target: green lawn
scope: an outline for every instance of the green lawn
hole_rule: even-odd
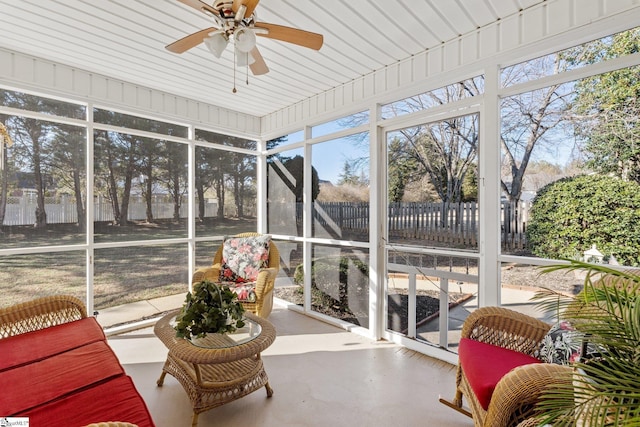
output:
[[[94,298],[96,310],[137,301],[185,292],[188,288],[191,272],[187,271],[188,249],[187,243],[95,249],[94,272]],[[85,250],[40,253],[24,255],[7,255],[0,257],[0,308],[31,299],[35,296],[64,293],[74,295],[85,301],[86,295],[86,259]],[[3,227],[0,237],[0,249],[61,245],[82,244],[86,239],[85,234],[72,225],[49,225],[45,230],[31,227]],[[95,243],[153,240],[187,237],[186,222],[159,222],[152,224],[139,222],[123,227],[100,224],[95,226]],[[224,236],[257,229],[255,219],[242,220],[223,219],[197,223],[196,236]],[[218,241],[197,243],[197,266],[210,265],[213,254],[219,245]]]

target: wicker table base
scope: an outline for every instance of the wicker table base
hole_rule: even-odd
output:
[[[273,393],[259,353],[267,348],[275,339],[275,330],[269,322],[248,312],[245,317],[261,325],[261,332],[254,340],[238,345],[221,348],[206,348],[196,347],[187,340],[175,338],[175,331],[170,323],[177,313],[173,312],[163,317],[155,326],[154,332],[170,350],[157,385],[162,386],[167,373],[175,377],[185,390],[191,401],[194,413],[191,426],[197,426],[199,414],[203,412],[245,396],[264,386],[269,398]]]

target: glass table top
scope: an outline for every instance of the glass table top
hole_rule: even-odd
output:
[[[203,337],[193,337],[187,340],[189,342],[194,346],[206,349],[219,349],[228,348],[241,345],[250,342],[260,335],[262,327],[256,322],[245,317],[244,321],[245,325],[232,333],[221,334],[219,333],[210,333]],[[171,326],[175,328],[175,317],[171,322]]]

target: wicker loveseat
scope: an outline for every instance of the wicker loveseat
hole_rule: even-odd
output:
[[[452,402],[442,399],[441,402],[472,417],[476,427],[511,427],[536,422],[531,419],[535,414],[535,406],[546,386],[564,381],[571,382],[571,368],[563,365],[541,362],[533,355],[552,326],[534,318],[502,307],[482,307],[470,314],[463,325],[459,351],[460,360],[457,368],[456,385],[456,395]],[[463,407],[463,395],[470,408],[470,412]]]
[[[109,346],[102,329],[94,317],[88,317],[83,303],[73,296],[51,296],[37,299],[0,310],[0,416],[5,417],[27,417],[31,426],[64,427],[79,427],[93,424],[101,426],[126,426],[153,427],[154,423],[145,403]]]

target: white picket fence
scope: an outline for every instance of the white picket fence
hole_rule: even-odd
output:
[[[420,203],[394,203],[389,206],[389,235],[395,237],[473,246],[477,245],[478,210],[476,202],[443,205],[442,203],[422,202]],[[315,203],[316,212],[322,211],[323,215],[316,215],[315,221],[324,226],[329,219],[339,229],[368,233],[370,203],[335,202],[333,203]],[[501,236],[503,248],[512,249],[522,249],[526,247],[526,238],[525,234],[531,202],[512,202],[502,201],[501,206]],[[29,225],[35,223],[36,198],[34,194],[28,194],[22,197],[9,197],[3,225]],[[76,223],[77,219],[75,199],[67,195],[55,198],[44,198],[48,224]],[[153,219],[173,219],[173,202],[166,196],[154,196],[152,203]],[[96,222],[114,221],[112,206],[105,198],[97,197],[94,205]],[[128,220],[146,220],[146,204],[142,196],[133,196],[129,202]],[[205,205],[205,217],[213,217],[217,215],[217,202],[213,199]],[[236,216],[234,204],[226,204],[225,216]],[[187,203],[185,199],[180,208],[180,218],[186,218],[188,213]],[[255,207],[245,207],[245,215],[255,215]],[[296,211],[299,216],[296,220],[302,223],[302,205]]]
[[[28,194],[21,197],[8,197],[3,225],[8,226],[35,224],[35,213],[37,205],[35,195]],[[69,196],[45,197],[45,209],[48,224],[54,224],[73,223],[77,222],[77,213],[75,199]],[[152,209],[154,219],[173,219],[174,204],[165,196],[159,196],[153,198]],[[95,222],[114,221],[112,205],[106,199],[99,197],[94,202]],[[146,204],[142,197],[133,197],[129,202],[128,220],[146,220]],[[218,203],[214,200],[205,204],[205,217],[211,217],[217,215]],[[188,213],[188,207],[185,199],[180,208],[180,218],[186,218]]]

